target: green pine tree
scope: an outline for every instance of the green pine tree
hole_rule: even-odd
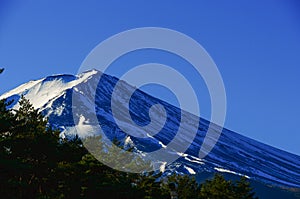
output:
[[[250,186],[250,183],[246,181],[246,178],[242,178],[241,180],[234,183],[234,182],[228,180],[224,180],[226,179],[218,173],[212,180],[208,180],[203,184],[201,186],[200,194],[200,198],[224,199],[253,199],[255,194]]]
[[[255,195],[248,181],[244,178],[236,182],[227,181],[222,176],[218,175],[201,185],[196,182],[195,178],[188,176],[173,175],[167,178],[163,178],[161,173],[148,172],[140,173],[128,173],[115,170],[103,164],[96,159],[110,161],[114,161],[115,164],[120,166],[132,166],[131,168],[139,167],[148,170],[151,164],[134,154],[128,159],[124,160],[123,154],[116,149],[121,149],[133,152],[133,148],[129,148],[125,149],[119,142],[115,141],[112,147],[103,142],[101,136],[87,138],[83,141],[89,144],[95,157],[87,151],[80,139],[76,136],[71,139],[62,139],[59,135],[60,132],[52,129],[48,126],[47,121],[40,112],[31,105],[28,100],[22,96],[20,101],[18,110],[7,110],[8,103],[4,100],[0,100],[0,192],[1,198],[93,198],[97,197],[101,198],[120,199],[170,199],[170,189],[169,184],[173,183],[177,184],[176,190],[180,199],[202,199],[211,198],[215,199],[222,198],[252,199]]]

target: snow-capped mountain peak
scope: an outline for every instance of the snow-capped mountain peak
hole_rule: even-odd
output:
[[[96,70],[91,70],[78,75],[54,75],[44,78],[23,84],[12,90],[2,95],[0,99],[15,100],[9,108],[18,108],[18,101],[21,95],[30,100],[34,107],[39,109],[42,113],[48,117],[50,125],[60,128],[64,134],[72,134],[76,132],[75,127],[83,128],[85,133],[78,136],[82,137],[90,135],[97,134],[91,120],[85,115],[80,115],[78,121],[74,121],[72,113],[72,96],[75,92],[81,99],[81,103],[76,106],[86,112],[96,112],[98,121],[104,126],[103,130],[108,136],[115,137],[121,140],[126,144],[134,145],[139,150],[153,151],[162,148],[168,151],[168,145],[173,138],[179,123],[181,110],[163,101],[153,97],[137,89],[133,95],[130,104],[131,117],[138,125],[146,125],[149,121],[148,111],[152,104],[160,104],[164,106],[168,117],[166,123],[157,135],[150,135],[146,133],[144,137],[136,137],[128,135],[121,129],[126,128],[131,128],[132,131],[136,130],[134,126],[130,126],[129,123],[123,122],[120,129],[116,123],[112,114],[111,107],[111,99],[113,88],[119,80],[117,78],[103,74]],[[174,171],[180,173],[196,174],[203,172],[220,172],[238,176],[244,176],[248,178],[272,184],[288,187],[296,187],[300,188],[300,157],[253,140],[226,129],[223,130],[218,142],[212,151],[203,159],[198,158],[199,151],[209,125],[208,121],[201,119],[200,120],[196,136],[190,146],[186,151],[172,152],[179,157],[177,161],[167,166],[162,159],[158,169],[165,171]],[[194,115],[186,113],[189,119],[184,125],[184,129],[188,131],[194,128],[193,121],[199,121]],[[101,79],[98,85],[95,101],[91,101],[88,96],[91,96],[91,86],[95,86],[95,80],[99,82],[99,75],[101,75]],[[122,103],[122,92],[126,93],[128,89],[135,88],[122,81],[122,89],[118,96],[117,102]]]

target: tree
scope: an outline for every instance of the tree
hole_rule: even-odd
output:
[[[164,193],[164,194],[169,196],[168,199],[170,196],[170,192],[172,191],[170,185],[170,184],[174,184],[176,192],[177,192],[179,198],[182,199],[191,199],[189,198],[197,199],[200,190],[200,186],[199,185],[196,181],[195,177],[187,175],[183,175],[173,174],[167,178],[163,185]]]
[[[170,198],[170,195],[171,190],[168,184],[173,183],[177,186],[175,189],[178,195],[178,199],[208,199],[206,198],[215,199],[254,199],[255,194],[250,186],[250,183],[243,177],[241,180],[234,182],[227,180],[220,174],[215,175],[213,179],[207,181],[202,184],[197,183],[196,179],[192,176],[186,175],[177,175],[175,174],[168,177],[164,182],[162,188],[164,190],[162,198]],[[166,197],[167,194],[169,197]]]
[[[245,180],[247,179],[243,177],[241,180],[234,183],[231,181],[225,180],[224,177],[219,174],[217,174],[212,180],[208,180],[203,184],[201,185],[200,194],[200,198],[204,198],[223,199],[253,199],[255,194],[250,186],[250,183]]]
[[[87,138],[83,141],[88,143],[92,149],[99,152],[96,157],[89,153],[78,136],[66,139],[59,137],[59,131],[53,129],[49,126],[47,121],[40,112],[31,105],[29,101],[22,96],[20,101],[18,110],[7,110],[8,103],[4,100],[0,100],[0,192],[1,198],[94,198],[98,196],[101,198],[122,199],[170,199],[170,188],[169,184],[173,183],[177,185],[176,190],[180,199],[185,199],[224,198],[251,199],[255,197],[248,181],[244,178],[234,183],[230,181],[226,181],[222,176],[218,175],[201,185],[197,183],[195,178],[187,175],[172,175],[168,177],[163,177],[161,173],[150,172],[138,173],[128,173],[115,170],[101,163],[98,159],[115,161],[115,163],[130,165],[134,168],[141,166],[146,170],[152,165],[138,156],[129,156],[129,159],[124,160],[122,155],[117,148],[125,149],[118,141],[114,141],[114,145],[110,146],[104,143],[100,136]],[[125,150],[133,151],[132,147]]]
[[[255,197],[255,192],[254,194],[253,189],[250,185],[249,181],[247,181],[246,177],[242,177],[236,184],[234,188],[236,195],[237,198],[245,199],[249,199],[256,198],[258,197]]]
[[[96,195],[106,196],[112,198],[154,198],[150,195],[159,194],[159,185],[156,189],[152,189],[156,178],[151,175],[134,174],[122,172],[112,169],[104,165],[87,152],[77,135],[71,139],[63,139],[59,137],[59,132],[52,129],[48,126],[46,119],[22,96],[17,110],[6,110],[7,105],[3,99],[0,103],[0,122],[1,126],[0,137],[0,191],[1,197],[10,198],[92,198]],[[108,151],[105,157],[114,158],[120,160],[114,153],[115,148],[106,146]],[[104,147],[103,143],[97,138],[99,150]],[[157,190],[154,193],[150,190]],[[105,155],[105,152],[99,154]]]
[[[8,124],[1,129],[0,136],[1,134],[0,147],[1,161],[5,162],[1,168],[2,171],[7,173],[3,180],[1,186],[6,187],[3,191],[14,189],[10,194],[15,193],[18,198],[23,197],[28,194],[37,195],[42,195],[47,187],[47,176],[50,171],[54,169],[57,161],[57,146],[59,138],[58,136],[58,132],[53,130],[47,126],[47,122],[42,115],[35,110],[28,100],[22,96],[19,103],[20,107],[18,110],[8,111],[3,105],[3,101],[1,104],[1,116],[0,123]]]

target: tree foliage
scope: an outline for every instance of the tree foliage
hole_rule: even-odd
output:
[[[249,182],[247,181],[245,177],[242,177],[240,181],[234,182],[225,180],[223,176],[219,175],[217,175],[211,180],[207,180],[206,183],[202,184],[200,191],[200,198],[204,198],[223,199],[250,199],[255,198],[254,196],[255,194],[250,186]]]
[[[153,198],[166,199],[170,199],[170,187],[167,185],[171,182],[177,184],[176,191],[180,199],[217,198],[234,198],[249,199],[255,197],[248,182],[244,179],[235,183],[226,180],[221,176],[217,176],[213,179],[201,185],[196,182],[195,178],[188,176],[173,175],[168,177],[162,177],[162,173],[148,173],[136,174],[117,171],[101,163],[97,158],[105,158],[108,160],[119,162],[125,162],[115,152],[115,148],[106,145],[101,141],[101,137],[87,138],[90,143],[95,145],[94,149],[102,151],[96,158],[87,151],[80,139],[76,136],[71,139],[64,139],[59,136],[59,131],[53,129],[47,125],[47,120],[30,104],[28,100],[22,97],[19,103],[19,109],[15,110],[6,110],[8,103],[4,100],[0,100],[0,192],[1,198],[96,198],[149,199]],[[150,167],[149,163],[137,158],[132,158],[125,164],[137,166]],[[102,150],[105,145],[106,150]],[[117,146],[121,143],[115,143]]]

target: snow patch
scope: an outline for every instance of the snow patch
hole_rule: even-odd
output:
[[[187,157],[184,158],[184,159],[190,162],[191,162],[203,165],[206,164],[204,162],[197,160],[193,160]]]
[[[162,172],[165,172],[167,162],[162,162],[162,164],[161,164],[159,169],[161,173]]]
[[[177,152],[178,155],[182,157],[187,157],[189,155],[184,153],[178,152]]]
[[[229,173],[237,175],[246,177],[246,178],[250,179],[250,177],[246,175],[241,174],[236,172],[221,168],[215,167],[214,169],[220,172],[225,173]]]
[[[186,166],[184,166],[185,170],[186,168],[188,172],[193,175],[197,173],[191,168]]]
[[[124,142],[125,145],[133,146],[134,144],[130,137],[131,136],[127,136]]]
[[[159,143],[162,147],[163,148],[167,148],[166,144],[165,146],[160,140]]]

